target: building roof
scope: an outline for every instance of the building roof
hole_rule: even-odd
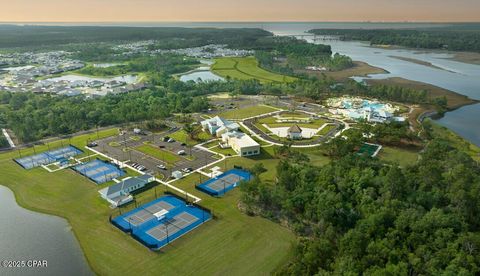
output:
[[[107,196],[111,195],[120,191],[128,189],[135,186],[139,184],[147,184],[153,176],[149,175],[150,174],[147,174],[136,177],[129,178],[118,183],[114,185],[108,187],[104,189],[104,194]]]
[[[225,119],[218,116],[211,118],[206,120],[201,123],[220,127],[224,126],[228,129],[239,128],[239,126],[238,124]]]
[[[224,137],[229,137],[230,142],[233,142],[240,147],[250,147],[259,146],[261,145],[254,140],[250,137],[250,136],[240,132],[236,131],[232,131],[226,133],[221,136]]]
[[[292,126],[288,129],[288,133],[302,133],[302,129],[296,124]]]

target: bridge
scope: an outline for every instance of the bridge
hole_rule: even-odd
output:
[[[325,35],[307,34],[302,34],[298,35],[288,35],[288,37],[293,37],[301,39],[311,39],[315,42],[320,41],[336,41],[340,40],[340,36],[330,35]]]

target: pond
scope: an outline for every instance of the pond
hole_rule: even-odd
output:
[[[13,192],[4,186],[0,186],[0,228],[0,242],[1,246],[0,255],[0,260],[46,260],[48,265],[46,268],[26,268],[16,269],[0,268],[0,275],[93,275],[88,265],[80,247],[67,221],[61,218],[34,212],[24,209],[17,205]]]
[[[180,80],[184,82],[192,81],[197,82],[204,81],[202,82],[215,81],[221,81],[225,80],[225,79],[215,74],[208,70],[197,70],[190,73],[180,76]]]

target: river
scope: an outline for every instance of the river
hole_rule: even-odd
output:
[[[355,60],[362,61],[374,66],[387,70],[390,74],[382,74],[371,76],[373,78],[380,78],[399,77],[431,84],[440,87],[468,96],[474,99],[480,99],[480,65],[474,65],[447,59],[452,54],[444,53],[436,53],[431,51],[404,49],[383,49],[371,47],[367,43],[357,42],[333,41],[324,41],[319,43],[331,44],[333,51],[350,56]],[[289,35],[302,36],[309,30],[319,28],[360,28],[364,29],[381,28],[391,28],[395,29],[420,27],[425,28],[443,26],[449,24],[421,23],[380,23],[330,22],[212,22],[193,23],[185,22],[155,22],[123,23],[89,23],[88,25],[163,27],[203,27],[226,28],[261,28],[281,36]],[[480,104],[470,105],[446,113],[441,119],[437,120],[438,123],[449,128],[476,145],[480,147]],[[435,68],[391,57],[393,56],[406,57],[428,62],[440,68]],[[66,23],[62,25],[85,25],[85,23]],[[302,38],[309,40],[306,36]],[[57,25],[59,23],[51,23]]]
[[[391,73],[371,76],[373,78],[381,78],[398,77],[427,83],[453,91],[470,97],[474,99],[480,99],[480,65],[474,65],[446,59],[450,54],[429,52],[424,50],[420,51],[408,49],[383,49],[371,47],[366,43],[358,42],[332,41],[325,41],[320,43],[331,44],[333,51],[350,56],[355,60],[362,61],[374,66],[384,69]],[[224,28],[261,28],[281,36],[290,35],[303,36],[307,30],[321,28],[366,29],[391,28],[395,29],[420,27],[425,28],[435,27],[448,25],[448,23],[390,23],[326,22],[142,22],[134,23],[130,22],[102,23],[90,22],[92,23],[28,23],[30,24],[76,26],[82,25],[97,26],[122,26],[145,27],[174,27],[197,28],[203,27]],[[480,147],[480,103],[466,107],[463,107],[447,113],[436,122],[449,128],[476,145]],[[391,56],[400,56],[428,62],[443,69],[434,68],[395,58]]]
[[[405,49],[388,49],[371,47],[367,44],[362,42],[334,41],[319,41],[318,43],[331,44],[332,51],[350,56],[354,60],[365,62],[373,66],[382,68],[388,71],[388,74],[371,75],[370,78],[381,79],[393,77],[399,77],[411,80],[427,83],[465,95],[473,99],[480,100],[480,65],[469,64],[456,61],[447,58],[452,57],[452,53]],[[441,118],[437,120],[438,123],[449,128],[467,140],[480,147],[480,104],[463,107],[447,113]],[[267,23],[261,26],[277,35],[290,35],[301,36],[305,35],[305,31],[316,28],[399,28],[420,26],[424,27],[435,26],[435,24],[382,23]],[[423,65],[392,57],[394,56],[416,59],[430,63],[438,68]],[[306,36],[302,38],[316,44],[310,37]]]
[[[66,220],[58,217],[37,213],[24,209],[17,205],[12,191],[0,185],[0,261],[23,261],[34,260],[47,261],[47,268],[7,268],[0,266],[0,275],[93,275],[89,267],[78,243],[70,229],[70,227]]]

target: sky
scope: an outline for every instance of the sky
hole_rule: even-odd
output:
[[[0,21],[5,22],[126,22],[185,21],[189,22],[204,21],[210,22],[219,21],[389,21],[465,22],[480,22],[480,0],[239,0],[111,0],[0,0]]]

